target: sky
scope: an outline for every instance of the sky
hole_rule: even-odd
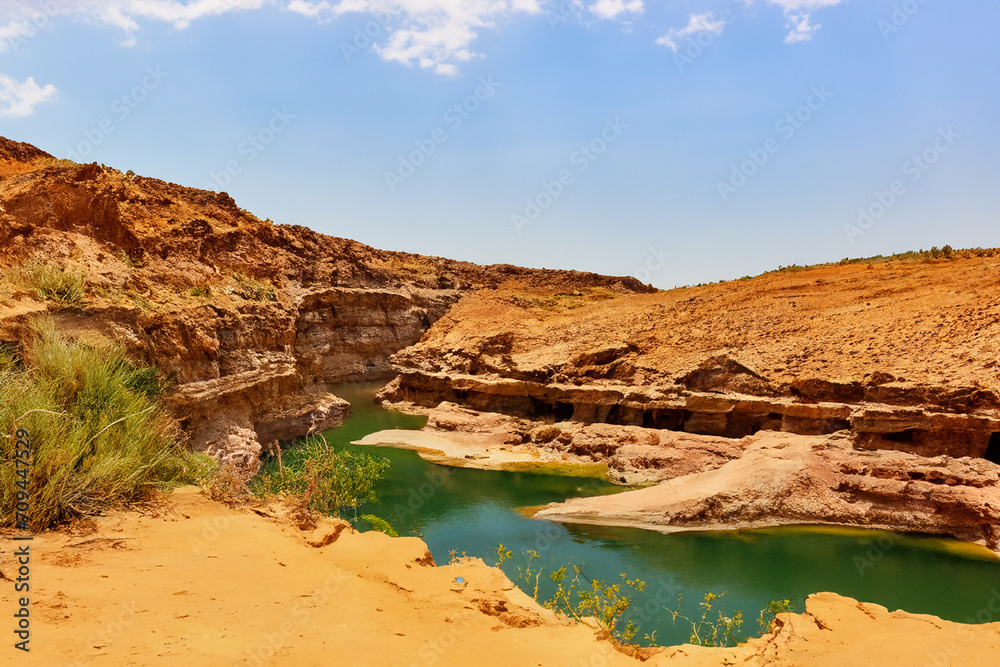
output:
[[[662,288],[754,275],[774,268],[941,246],[1000,247],[1000,39],[1000,2],[986,0],[401,0],[0,0],[0,134],[79,162],[96,162],[185,185],[224,191],[255,215],[386,248],[472,261],[632,275]]]

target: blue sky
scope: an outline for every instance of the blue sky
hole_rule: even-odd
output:
[[[651,0],[197,0],[3,0],[0,4],[0,134],[37,145],[59,157],[98,162],[187,185],[224,190],[258,216],[390,248],[476,261],[635,275],[660,287],[739,277],[794,263],[811,263],[940,245],[997,247],[1000,204],[1000,46],[993,34],[1000,20],[1000,3],[984,0],[788,0],[655,2]]]

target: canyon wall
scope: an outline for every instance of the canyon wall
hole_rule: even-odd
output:
[[[225,194],[193,189],[104,167],[58,160],[32,146],[0,138],[0,322],[0,341],[16,345],[26,340],[33,319],[50,316],[64,332],[124,342],[133,357],[159,368],[171,385],[166,399],[194,446],[232,464],[244,478],[256,471],[262,444],[296,438],[341,422],[349,406],[326,391],[326,384],[391,376],[390,356],[415,342],[469,290],[491,290],[507,282],[619,293],[653,290],[631,278],[612,278],[572,271],[539,271],[504,265],[486,267],[440,258],[382,251],[353,241],[325,236],[303,227],[285,226],[257,219]],[[10,271],[34,262],[86,277],[85,297],[78,303],[60,305],[40,298],[35,290],[12,279]]]
[[[1000,462],[1000,385],[996,367],[1000,346],[1000,261],[989,255],[931,263],[833,266],[798,272],[777,272],[752,280],[599,300],[554,295],[537,289],[470,295],[449,312],[419,343],[393,357],[400,377],[383,392],[383,400],[432,408],[443,402],[535,420],[601,423],[737,438],[769,430],[810,436],[847,432],[859,450],[895,450],[927,456],[978,457]]]

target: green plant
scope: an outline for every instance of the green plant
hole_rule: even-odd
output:
[[[11,283],[24,289],[33,290],[39,299],[52,301],[63,307],[72,307],[82,302],[85,294],[85,280],[82,275],[51,264],[32,259],[18,266],[8,268],[4,273],[4,277]]]
[[[765,609],[761,610],[758,621],[762,634],[770,631],[777,613],[787,613],[792,611],[792,605],[789,599],[783,599],[785,600],[771,601]]]
[[[639,657],[641,648],[633,642],[640,628],[636,622],[628,617],[634,594],[642,593],[646,588],[646,583],[639,579],[629,579],[626,573],[620,573],[621,583],[610,583],[588,577],[579,565],[573,564],[561,567],[548,575],[556,585],[555,593],[543,601],[539,595],[539,581],[542,571],[539,552],[527,549],[522,554],[525,564],[516,566],[517,574],[513,581],[546,607],[580,621],[587,617],[595,619],[614,644],[625,653]],[[728,616],[718,602],[725,593],[707,593],[699,604],[700,616],[693,620],[681,613],[682,596],[678,594],[676,610],[667,609],[675,624],[679,618],[691,626],[689,642],[703,646],[733,646],[745,640],[738,634],[744,621],[741,610]],[[760,613],[758,620],[762,632],[768,632],[776,614],[791,611],[792,607],[790,600],[771,601]],[[501,543],[496,550],[498,568],[517,557]],[[656,632],[643,634],[643,640],[649,646],[656,642]],[[459,561],[456,549],[450,552],[451,564]]]
[[[669,612],[675,623],[679,617],[691,625],[690,643],[701,646],[718,647],[735,645],[743,641],[738,633],[743,623],[742,611],[737,611],[731,616],[727,616],[722,608],[715,609],[715,601],[721,598],[725,593],[706,593],[699,607],[701,611],[701,615],[696,621],[680,614],[680,603],[683,597],[678,595],[678,610]]]
[[[638,626],[632,619],[624,620],[625,615],[632,603],[632,598],[625,592],[630,591],[642,592],[645,588],[645,582],[639,579],[629,580],[624,572],[620,574],[623,584],[609,584],[603,581],[587,577],[579,566],[574,564],[570,566],[573,574],[572,578],[566,578],[569,570],[564,566],[549,575],[557,585],[556,593],[545,604],[548,608],[565,613],[579,620],[586,616],[592,616],[608,634],[612,641],[621,645],[629,644],[638,632]]]
[[[398,537],[398,532],[385,520],[377,516],[370,514],[365,514],[360,516],[360,518],[370,524],[374,530],[384,533],[392,537]]]
[[[30,500],[27,520],[32,529],[47,529],[58,522],[147,499],[154,489],[193,481],[205,464],[176,444],[177,424],[161,410],[156,370],[137,366],[128,360],[122,347],[108,344],[95,346],[74,342],[57,333],[50,321],[36,322],[33,339],[19,351],[17,363],[0,364],[0,524],[14,525],[18,490],[27,491]],[[32,454],[27,490],[18,486],[14,433],[21,428],[29,434]]]
[[[127,291],[126,294],[138,308],[145,310],[156,310],[155,305],[148,299],[144,296],[134,291]]]
[[[236,285],[232,290],[233,293],[244,299],[254,301],[276,301],[277,297],[274,287],[267,283],[252,278],[241,272],[235,272],[232,277]]]
[[[145,261],[139,256],[133,255],[122,249],[117,253],[116,257],[124,264],[130,268],[141,268],[145,266]]]
[[[555,593],[542,603],[546,607],[581,621],[585,617],[593,617],[617,646],[628,646],[640,628],[632,619],[625,620],[625,616],[632,603],[632,598],[626,593],[630,591],[641,592],[647,585],[640,579],[629,580],[625,573],[621,573],[622,583],[609,583],[587,577],[579,565],[562,566],[548,575],[556,585]],[[535,550],[528,550],[523,553],[526,565],[517,567],[516,581],[524,582],[526,589],[535,599],[539,599],[539,587],[542,568],[537,564],[541,555]],[[497,549],[498,567],[515,555],[501,543]]]
[[[194,297],[205,298],[210,298],[212,295],[211,287],[205,284],[200,284],[191,287],[188,291],[189,294]]]
[[[313,434],[297,447],[292,449],[283,466],[279,467],[275,459],[270,460],[249,485],[251,492],[260,497],[287,495],[297,499],[303,507],[319,512],[336,514],[345,509],[354,509],[355,516],[359,505],[366,501],[374,498],[374,488],[390,464],[386,458],[348,452],[336,452],[321,434]]]

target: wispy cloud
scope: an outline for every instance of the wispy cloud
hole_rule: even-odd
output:
[[[24,82],[19,82],[6,74],[0,74],[0,117],[11,118],[22,118],[32,115],[35,111],[35,107],[42,103],[52,101],[58,92],[51,83],[43,87],[38,85],[32,77],[28,77]]]
[[[471,47],[481,31],[494,28],[499,22],[516,14],[536,14],[542,11],[537,0],[397,0],[390,2],[383,0],[350,0],[328,1],[294,0],[287,5],[289,10],[322,21],[352,13],[392,14],[399,23],[390,27],[387,42],[373,47],[383,59],[433,69],[438,73],[451,75],[457,73],[457,64],[479,56]]]
[[[726,24],[722,19],[716,20],[712,12],[707,12],[702,14],[692,14],[686,27],[679,29],[672,29],[665,35],[657,39],[655,43],[669,47],[676,53],[679,47],[678,40],[685,37],[705,32],[711,33],[717,36],[722,33]]]
[[[812,22],[812,11],[825,7],[841,4],[845,0],[767,0],[768,5],[780,7],[783,11],[789,32],[786,36],[785,42],[791,44],[810,40],[821,26]]]
[[[637,14],[642,13],[644,9],[642,0],[596,0],[589,8],[590,12],[602,19],[610,20],[615,19],[626,13]]]

